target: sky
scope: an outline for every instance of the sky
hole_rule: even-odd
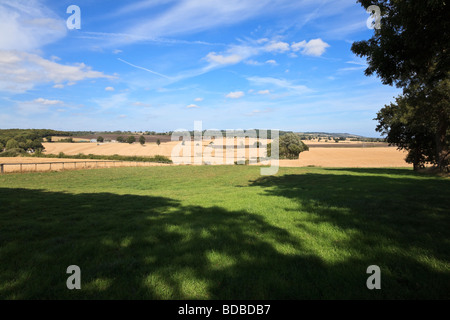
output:
[[[137,1],[75,0],[66,1],[21,0],[0,0],[0,128],[45,128],[58,130],[123,131],[168,131],[180,129],[193,130],[195,121],[202,121],[202,129],[275,129],[299,132],[318,132],[349,133],[378,138],[376,112],[402,92],[397,88],[383,85],[378,77],[365,77],[366,60],[355,56],[350,49],[353,42],[370,39],[374,31],[366,26],[369,15],[355,0],[144,0]],[[79,14],[71,8],[73,4],[80,9]]]

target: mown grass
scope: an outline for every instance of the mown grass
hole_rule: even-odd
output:
[[[417,174],[407,169],[359,169],[281,168],[277,176],[261,177],[257,166],[182,166],[176,167],[123,168],[25,174],[0,176],[0,299],[325,299],[450,299],[450,179]],[[68,265],[78,265],[81,269],[82,290],[68,290],[66,286]],[[381,269],[381,290],[367,290],[368,265],[378,265]]]

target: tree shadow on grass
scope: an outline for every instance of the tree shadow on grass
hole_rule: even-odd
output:
[[[36,190],[0,188],[0,199],[2,206],[0,217],[1,232],[0,237],[0,298],[5,299],[224,299],[264,299],[322,297],[321,291],[311,279],[311,274],[328,269],[318,258],[307,254],[300,256],[286,256],[274,249],[272,243],[302,247],[300,243],[284,230],[267,224],[261,217],[242,211],[228,211],[218,207],[183,206],[177,201],[168,198],[147,196],[119,195],[108,193],[74,194]],[[68,290],[66,286],[66,270],[69,265],[78,265],[81,269],[82,290]]]
[[[418,175],[411,171],[399,169],[346,169],[328,169],[330,174],[307,173],[262,177],[250,183],[250,187],[261,187],[264,195],[288,198],[294,200],[299,206],[295,209],[290,209],[293,214],[306,213],[307,217],[300,215],[296,222],[297,227],[311,233],[317,232],[309,227],[313,221],[316,225],[327,224],[337,230],[345,232],[349,235],[347,241],[340,241],[338,247],[347,250],[367,265],[377,264],[392,276],[391,281],[383,281],[385,290],[388,285],[390,290],[398,285],[404,289],[404,293],[395,293],[393,297],[449,298],[450,286],[450,199],[449,195],[450,180]]]
[[[271,225],[260,216],[243,211],[231,211],[218,207],[187,206],[171,198],[104,193],[75,194],[37,190],[0,188],[0,262],[0,298],[5,299],[275,299],[408,298],[413,297],[448,298],[448,274],[442,274],[406,255],[389,254],[389,259],[407,268],[413,266],[412,277],[424,271],[429,279],[424,288],[411,283],[409,275],[399,282],[395,274],[383,273],[383,284],[387,283],[390,289],[371,291],[366,288],[366,268],[377,259],[377,252],[343,260],[332,264],[322,259],[317,253],[306,247],[299,237],[295,237],[284,229]],[[384,236],[393,236],[396,244],[407,247],[405,232],[396,233],[388,217],[377,217],[377,213],[363,212],[359,203],[344,202],[351,210],[350,219],[340,219],[333,210],[316,207],[317,201],[331,204],[329,194],[334,193],[337,200],[350,195],[349,185],[363,185],[358,192],[375,191],[374,186],[363,177],[332,177],[328,175],[292,175],[262,179],[252,185],[265,187],[265,193],[299,200],[304,209],[315,213],[318,222],[330,221],[342,228],[361,228],[369,237],[365,246],[370,248],[370,241],[379,231]],[[82,290],[68,290],[66,286],[66,270],[69,265],[78,265],[81,269]],[[442,224],[435,228],[439,240],[448,241],[448,229],[444,230],[442,212],[435,211],[436,221]],[[447,257],[448,249],[433,251],[432,240],[427,240],[422,246],[439,258]],[[283,253],[282,246],[296,247],[296,254]],[[436,292],[429,292],[428,286],[436,284]],[[369,203],[371,198],[364,196],[362,201]],[[299,219],[298,228],[306,227]],[[302,188],[310,188],[310,192],[304,193]],[[389,183],[388,179],[377,182]]]

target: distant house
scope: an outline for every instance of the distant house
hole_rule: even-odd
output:
[[[90,142],[93,143],[97,143],[97,139],[90,139]]]

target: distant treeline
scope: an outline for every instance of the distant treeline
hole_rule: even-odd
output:
[[[52,136],[67,136],[71,134],[63,131],[58,131],[47,129],[0,129],[0,156],[16,156],[21,153],[29,152],[42,151],[44,148],[42,143],[45,139],[50,141]]]
[[[114,131],[70,131],[70,135],[76,137],[92,136],[105,135],[114,135],[119,136],[124,135],[128,136],[129,135],[171,135],[173,131],[166,132],[146,131],[139,132],[129,131],[123,131],[118,130]]]

